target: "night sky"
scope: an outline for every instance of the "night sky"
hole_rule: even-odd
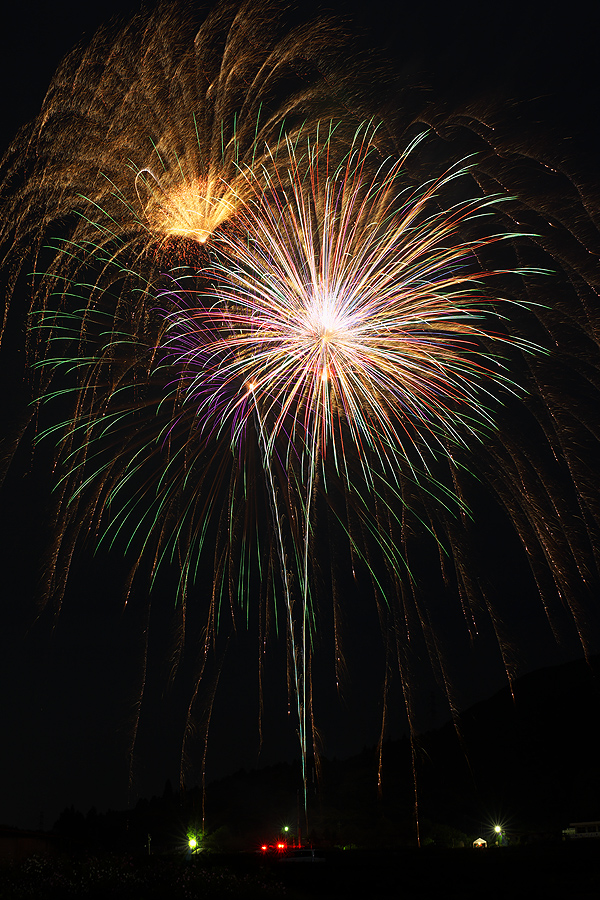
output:
[[[174,684],[169,687],[169,658],[173,635],[173,574],[165,573],[153,594],[151,608],[139,594],[124,611],[121,588],[128,570],[119,549],[93,554],[88,547],[74,560],[65,602],[58,616],[51,607],[36,615],[48,529],[50,459],[24,445],[15,456],[1,496],[2,629],[0,633],[1,823],[30,828],[50,828],[64,807],[124,808],[138,798],[162,792],[166,779],[178,784],[184,721],[198,660],[190,647]],[[580,188],[597,214],[598,86],[597,40],[599,22],[583,4],[565,4],[565,19],[552,14],[548,5],[512,2],[485,9],[475,3],[414,8],[414,4],[343,4],[365,31],[363,40],[393,61],[400,83],[424,86],[435,103],[454,105],[491,101],[511,108],[503,120],[519,135],[531,130],[542,143],[545,137],[578,175]],[[241,633],[231,639],[217,693],[208,746],[207,779],[246,769],[298,756],[294,720],[288,709],[284,651],[274,647],[266,665],[262,749],[259,754],[256,640]],[[56,65],[68,50],[116,12],[126,18],[134,3],[48,4],[17,3],[3,19],[0,60],[2,92],[2,149],[20,126],[36,114]],[[349,674],[342,704],[336,699],[328,633],[316,655],[315,670],[320,688],[314,704],[326,756],[346,757],[378,742],[381,723],[381,647],[376,614],[364,583],[356,588],[342,579],[348,606],[347,659]],[[555,613],[564,643],[557,648],[523,556],[505,524],[487,509],[488,497],[483,489],[474,500],[481,519],[481,545],[496,560],[498,607],[512,640],[519,673],[583,656],[575,631],[558,605]],[[474,649],[450,617],[443,638],[452,651],[458,703],[463,708],[494,693],[506,682],[504,670],[489,628]],[[14,334],[2,350],[3,414],[9,430],[20,415],[25,395]],[[424,729],[440,726],[449,716],[442,692],[417,663],[415,677],[421,679],[420,722]],[[591,641],[598,638],[597,573],[580,596],[588,614]],[[388,735],[396,738],[406,729],[398,685],[390,693]],[[148,664],[131,771],[130,757],[146,651]],[[198,741],[185,776],[190,785],[199,780],[201,745]]]

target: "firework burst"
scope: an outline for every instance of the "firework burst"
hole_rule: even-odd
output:
[[[4,260],[9,275],[8,300],[25,260],[35,262],[47,239],[56,239],[59,221],[67,241],[58,270],[44,260],[37,265],[41,275],[31,287],[35,308],[42,308],[68,265],[71,273],[85,267],[89,251],[102,252],[111,278],[122,267],[144,268],[151,283],[184,247],[187,262],[216,229],[235,216],[241,197],[240,167],[258,164],[266,141],[276,140],[284,128],[290,132],[323,111],[337,108],[323,73],[325,54],[332,60],[345,42],[343,33],[334,41],[328,20],[297,12],[295,28],[288,23],[292,9],[284,4],[221,2],[203,20],[179,4],[167,4],[137,17],[123,30],[101,28],[89,45],[71,52],[55,75],[38,118],[22,129],[3,159],[1,177],[4,214],[1,242],[11,247]],[[97,269],[98,289],[110,286]],[[139,296],[141,317],[147,301]]]
[[[303,761],[309,752],[310,649],[315,637],[315,593],[312,581],[314,544],[319,525],[315,513],[315,490],[322,485],[326,502],[336,480],[352,506],[361,507],[362,485],[403,505],[400,488],[409,479],[450,502],[451,493],[432,478],[429,462],[441,453],[451,459],[453,445],[468,446],[492,421],[483,400],[493,397],[492,385],[514,390],[492,348],[532,349],[527,342],[489,329],[487,321],[501,322],[497,307],[509,302],[482,286],[502,273],[477,267],[477,253],[516,234],[485,232],[499,198],[478,197],[448,202],[456,183],[470,177],[468,166],[458,165],[425,185],[412,185],[405,176],[405,157],[418,151],[419,137],[398,160],[381,159],[371,128],[360,129],[341,163],[333,163],[334,127],[323,137],[286,139],[276,151],[264,150],[265,164],[242,171],[243,191],[235,198],[236,222],[214,234],[204,268],[171,270],[168,287],[158,293],[145,342],[136,338],[133,321],[118,327],[112,310],[108,329],[88,308],[51,317],[44,311],[40,328],[50,330],[49,346],[59,348],[38,364],[56,380],[58,370],[75,372],[74,407],[69,419],[49,431],[59,433],[69,520],[83,520],[109,537],[126,530],[131,541],[143,534],[139,558],[180,558],[182,603],[193,583],[209,522],[222,499],[224,477],[230,484],[224,553],[230,562],[217,564],[208,628],[219,620],[218,602],[225,578],[238,585],[238,604],[251,602],[241,586],[254,554],[252,534],[259,533],[276,554],[261,563],[281,584],[289,649],[290,680],[296,700]],[[251,457],[259,458],[270,511],[270,539],[258,522],[260,501],[241,497],[257,476],[248,467]],[[64,353],[64,341],[83,339],[91,349],[74,361]],[[402,558],[392,545],[383,545],[385,561],[397,572]],[[360,514],[371,533],[377,533],[377,516],[365,508]],[[154,289],[143,282],[138,291],[148,297]]]
[[[209,395],[208,408],[218,409],[224,423],[233,415],[237,429],[244,428],[248,408],[263,407],[266,420],[273,421],[267,440],[272,447],[288,416],[305,444],[343,457],[338,425],[343,421],[358,452],[365,445],[378,455],[409,460],[408,441],[414,449],[434,442],[443,447],[438,435],[460,440],[465,432],[475,434],[478,422],[489,421],[477,391],[486,376],[508,383],[481,340],[527,347],[527,341],[489,332],[481,322],[494,307],[482,284],[503,272],[477,269],[477,252],[495,242],[518,237],[508,232],[465,240],[457,236],[501,202],[499,197],[476,197],[439,207],[453,182],[467,176],[470,168],[459,165],[423,186],[405,186],[403,160],[382,160],[363,135],[357,137],[343,164],[335,168],[328,157],[330,137],[300,153],[287,141],[283,161],[270,154],[271,166],[246,174],[248,201],[240,211],[240,224],[216,239],[222,259],[202,274],[211,282],[211,293],[199,296],[195,306],[169,316],[169,334],[181,333],[187,349],[176,358],[190,374],[189,394],[199,396],[199,387]],[[232,386],[243,384],[242,397],[229,397]],[[204,404],[198,402],[198,414],[202,419]],[[370,462],[363,471],[369,479]],[[406,152],[413,152],[421,137]]]

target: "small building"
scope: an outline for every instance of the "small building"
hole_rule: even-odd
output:
[[[486,848],[487,846],[487,841],[481,838],[477,838],[473,843],[473,847],[476,848]]]
[[[0,864],[17,862],[34,855],[49,855],[57,852],[57,839],[55,835],[39,831],[27,831],[8,826],[0,825]]]
[[[568,827],[562,831],[563,839],[569,840],[576,839],[586,839],[593,838],[600,839],[600,820],[586,822],[570,823]]]

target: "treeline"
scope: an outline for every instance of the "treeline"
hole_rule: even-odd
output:
[[[493,840],[493,825],[500,823],[512,842],[557,838],[569,822],[600,819],[600,758],[596,749],[599,698],[596,661],[578,661],[529,675],[465,713],[457,720],[410,743],[407,737],[386,743],[381,751],[371,747],[349,760],[321,759],[319,767],[310,762],[307,769],[307,815],[304,809],[303,781],[299,763],[281,764],[260,770],[241,771],[208,786],[204,798],[199,787],[175,792],[168,781],[161,797],[140,800],[132,810],[98,813],[94,808],[85,815],[71,807],[63,811],[53,830],[76,845],[113,851],[185,853],[189,836],[195,834],[202,850],[225,852],[256,849],[281,839],[321,847],[396,848],[414,846],[418,829],[421,845],[458,846],[479,836]]]

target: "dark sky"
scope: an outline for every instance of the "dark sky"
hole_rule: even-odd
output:
[[[150,608],[140,600],[123,611],[119,585],[126,568],[116,554],[89,555],[76,563],[64,608],[55,620],[47,611],[35,622],[35,604],[44,538],[39,526],[39,499],[47,490],[47,470],[31,465],[24,450],[9,478],[2,513],[4,586],[0,665],[1,790],[0,822],[25,827],[51,826],[64,806],[122,808],[139,797],[161,792],[166,779],[178,782],[183,725],[196,659],[191,652],[174,687],[167,690],[172,611],[168,578],[160,585]],[[518,127],[565,136],[574,167],[580,166],[587,182],[594,178],[598,133],[597,25],[583,5],[566,4],[561,18],[547,4],[509,3],[485,9],[475,4],[429,5],[416,12],[414,3],[356,5],[356,17],[393,58],[403,79],[429,85],[432,95],[450,103],[486,97],[533,101],[536,119],[525,123],[520,109]],[[137,8],[134,3],[59,3],[17,3],[3,17],[0,64],[3,85],[2,142],[4,147],[18,126],[35,115],[57,63],[67,50],[108,18]],[[264,748],[259,758],[255,644],[241,637],[228,648],[228,665],[224,667],[209,741],[208,777],[218,777],[240,768],[292,758],[297,754],[293,717],[288,715],[283,658],[275,652],[265,671]],[[381,707],[376,698],[383,672],[371,662],[381,653],[375,614],[363,597],[348,597],[356,625],[347,647],[350,676],[346,704],[336,704],[329,658],[324,650],[319,659],[321,689],[316,701],[328,755],[347,755],[377,741]],[[506,615],[513,618],[523,644],[522,671],[577,656],[581,651],[571,632],[561,650],[554,651],[550,632],[532,598],[534,592],[525,570],[518,567],[503,576],[501,588],[507,596]],[[479,700],[500,687],[504,674],[499,659],[484,665],[489,647],[485,642],[459,669],[463,703]],[[444,719],[443,698],[426,681],[423,720],[431,728]],[[129,755],[144,669],[145,634],[149,635],[146,683],[134,756],[133,779],[129,788]],[[403,721],[397,692],[391,703],[390,735],[402,733]],[[466,640],[447,625],[458,655],[469,653]],[[16,389],[5,368],[4,393]],[[517,601],[525,612],[514,614]],[[197,764],[189,778],[198,778]]]

